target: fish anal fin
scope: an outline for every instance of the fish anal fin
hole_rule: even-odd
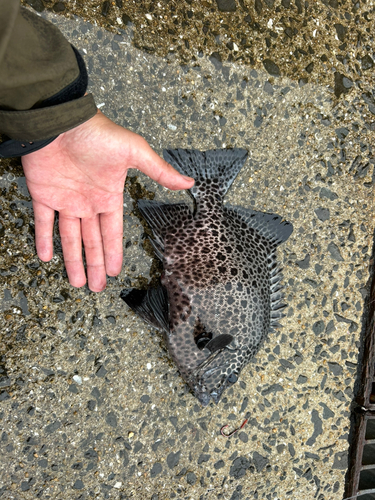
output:
[[[225,206],[224,208],[228,213],[244,222],[273,244],[278,245],[286,241],[293,231],[293,225],[289,222],[285,220],[280,216],[276,214],[261,212],[241,207],[229,206]]]
[[[156,288],[148,288],[147,290],[129,289],[122,290],[120,296],[135,313],[151,325],[166,332],[169,332],[169,309],[167,293],[166,289],[161,284]]]

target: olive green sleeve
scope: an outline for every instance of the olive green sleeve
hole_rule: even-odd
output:
[[[48,138],[75,127],[92,117],[96,112],[95,102],[91,95],[52,106],[44,107],[42,102],[60,92],[78,78],[80,72],[75,53],[69,43],[55,26],[39,16],[20,6],[19,0],[0,0],[0,132],[13,139],[31,141]]]

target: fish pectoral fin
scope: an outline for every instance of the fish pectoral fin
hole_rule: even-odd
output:
[[[193,216],[188,205],[183,203],[175,204],[165,204],[158,202],[141,199],[138,202],[138,207],[140,212],[151,229],[158,245],[164,252],[164,239],[166,230],[170,227],[177,226],[178,222],[182,222]]]
[[[157,328],[169,332],[169,307],[167,293],[166,289],[161,284],[156,288],[148,288],[147,290],[129,289],[125,289],[121,292],[120,296],[132,310],[148,323]]]
[[[229,334],[222,334],[217,336],[208,342],[205,346],[205,348],[209,350],[212,354],[218,350],[223,349],[229,345],[233,340],[233,336]]]
[[[250,227],[255,230],[262,236],[272,243],[278,245],[286,241],[293,231],[293,225],[289,222],[285,220],[280,216],[276,214],[261,212],[240,207],[230,206],[225,206],[224,209],[230,215],[244,222]]]

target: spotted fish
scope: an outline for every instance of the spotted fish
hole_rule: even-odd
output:
[[[194,200],[194,211],[185,203],[171,204],[142,200],[138,201],[138,207],[153,233],[152,245],[164,268],[158,287],[145,290],[129,289],[121,291],[121,297],[142,319],[163,332],[168,349],[182,376],[204,407],[212,400],[217,403],[225,389],[236,381],[241,370],[258,351],[268,332],[278,325],[284,306],[280,282],[282,277],[276,261],[276,247],[290,236],[293,229],[292,224],[283,220],[280,216],[223,204],[223,198],[245,162],[248,152],[244,149],[233,149],[204,151],[176,149],[164,151],[164,157],[178,172],[195,178],[195,185],[189,190]]]

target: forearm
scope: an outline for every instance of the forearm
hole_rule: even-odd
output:
[[[80,62],[70,44],[56,27],[35,14],[19,6],[18,0],[0,0],[0,132],[13,139],[28,141],[35,141],[57,135],[78,125],[92,117],[97,110],[91,95],[83,97],[87,84],[87,76],[83,61]]]

